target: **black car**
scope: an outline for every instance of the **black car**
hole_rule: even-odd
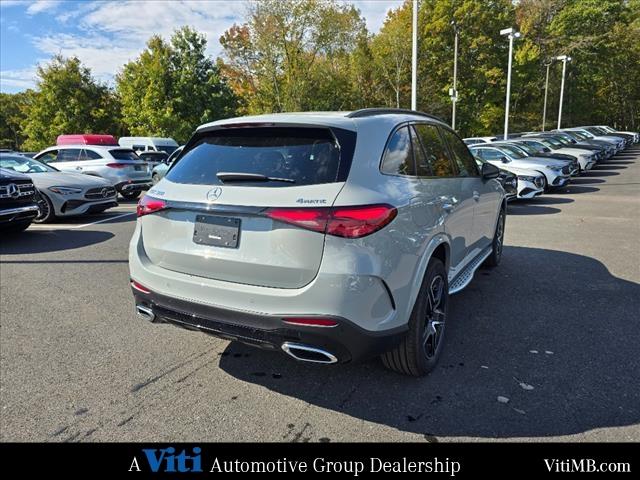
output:
[[[499,169],[499,175],[497,178],[500,182],[505,192],[505,197],[508,201],[517,198],[517,188],[518,184],[517,175],[503,169]],[[474,155],[474,158],[479,168],[482,168],[482,163],[488,163],[483,159],[479,157]]]
[[[7,232],[16,232],[24,230],[29,227],[33,220],[39,213],[39,208],[36,202],[37,192],[31,180],[28,176],[13,171],[0,168],[0,231]]]

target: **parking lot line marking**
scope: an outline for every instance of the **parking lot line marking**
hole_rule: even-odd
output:
[[[71,225],[67,224],[59,225],[52,224],[48,225],[31,225],[28,229],[41,230],[67,230],[84,228],[85,227],[102,223],[121,218],[128,216],[135,215],[136,212],[131,212],[113,216],[88,223],[79,225]]]

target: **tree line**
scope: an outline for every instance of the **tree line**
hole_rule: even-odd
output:
[[[222,55],[215,59],[206,54],[206,37],[187,26],[176,30],[168,41],[154,35],[143,52],[119,71],[112,87],[96,80],[77,58],[53,57],[49,63],[38,66],[37,88],[14,94],[0,94],[0,147],[35,151],[53,144],[60,133],[90,132],[173,137],[184,143],[199,124],[230,116],[274,112],[320,110],[347,110],[375,106],[409,108],[411,84],[411,30],[412,2],[408,0],[389,12],[379,32],[372,35],[356,6],[331,0],[263,0],[247,4],[246,20],[229,28],[221,37]],[[522,34],[514,49],[510,126],[513,131],[541,128],[546,66],[557,55],[569,55],[563,111],[563,124],[608,124],[627,129],[638,129],[640,113],[640,0],[441,0],[421,0],[418,15],[418,108],[450,121],[452,105],[447,92],[452,85],[454,31],[452,21],[459,30],[457,129],[463,136],[496,134],[503,122],[508,44],[498,31],[514,25]],[[561,62],[550,65],[547,128],[554,124],[559,97]]]

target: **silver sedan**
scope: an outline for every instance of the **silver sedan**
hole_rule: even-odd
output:
[[[17,154],[0,154],[0,167],[29,175],[39,193],[38,204],[41,212],[34,221],[40,223],[52,221],[57,217],[64,217],[92,213],[100,213],[110,208],[118,205],[116,198],[116,189],[107,181],[101,178],[83,174],[75,173],[61,172],[50,166],[33,159]]]

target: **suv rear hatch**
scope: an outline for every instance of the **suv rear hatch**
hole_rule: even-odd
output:
[[[132,149],[122,148],[109,149],[109,153],[116,161],[108,164],[112,168],[117,168],[127,175],[127,177],[133,180],[146,180],[150,178],[150,169],[148,163],[142,160]]]
[[[325,230],[321,217],[334,202],[347,178],[355,146],[356,133],[345,129],[295,126],[268,126],[218,129],[197,133],[163,180],[147,193],[138,206],[144,251],[152,263],[165,269],[206,278],[239,283],[280,288],[299,288],[311,282],[317,274],[323,254]]]

